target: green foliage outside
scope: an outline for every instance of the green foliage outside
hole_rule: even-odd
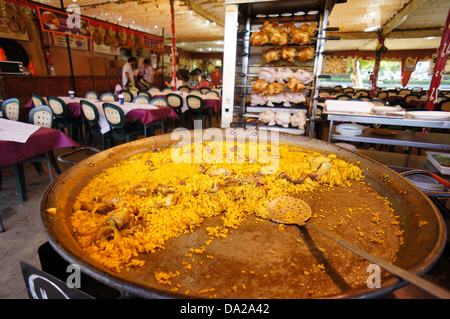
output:
[[[381,61],[378,77],[378,87],[402,87],[401,82],[401,61]],[[424,89],[428,89],[430,84],[431,78],[428,74],[429,70],[429,63],[425,62],[417,65],[416,69],[413,73],[407,87],[410,88],[421,87]],[[340,85],[352,87],[354,68],[355,63],[353,58],[349,58],[349,73],[345,75],[330,74],[331,78],[321,80],[321,86],[327,86],[327,83],[332,83],[333,86],[337,81]],[[370,88],[370,76],[373,72],[375,62],[372,60],[365,60],[359,59],[359,67],[364,88]],[[441,85],[450,85],[450,77],[441,79]]]

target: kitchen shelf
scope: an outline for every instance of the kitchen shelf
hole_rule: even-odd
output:
[[[290,110],[291,114],[306,110],[307,119],[305,129],[300,129],[293,127],[272,126],[258,125],[258,128],[303,135],[308,132],[311,137],[314,132],[315,121],[310,120],[316,118],[318,89],[324,51],[324,45],[326,40],[339,40],[335,37],[327,38],[326,33],[328,21],[328,16],[334,6],[335,0],[310,0],[306,1],[286,0],[282,1],[268,0],[227,0],[226,4],[223,83],[222,127],[250,123],[245,119],[248,117],[255,121],[255,114],[270,110],[274,112]],[[261,105],[251,106],[249,100],[253,92],[252,85],[259,77],[262,68],[287,68],[295,72],[300,69],[310,72],[313,80],[308,84],[303,92],[305,99],[301,107],[286,107]],[[264,51],[275,47],[282,48],[283,46],[267,44],[259,46],[254,46],[250,44],[251,33],[258,32],[266,21],[277,21],[279,26],[292,21],[297,28],[304,23],[311,23],[316,25],[316,33],[310,36],[310,44],[295,44],[290,41],[285,45],[289,47],[294,46],[299,49],[306,47],[313,47],[315,51],[314,58],[303,62],[297,58],[293,63],[282,59],[266,63],[264,57]],[[317,11],[317,14],[309,15],[295,15],[301,11],[306,12]],[[287,88],[285,93],[290,93]]]
[[[450,129],[450,121],[428,120],[415,119],[392,116],[383,116],[367,114],[368,115],[354,114],[339,114],[329,113],[325,111],[327,118],[330,122],[328,141],[330,142],[334,140],[367,143],[374,144],[403,146],[421,148],[425,148],[445,150],[450,150],[450,134],[426,132],[413,132],[407,129],[407,127]],[[338,122],[370,124],[389,125],[403,127],[403,130],[398,130],[396,134],[387,136],[376,134],[366,128],[361,135],[347,136],[339,134],[335,131],[334,122]]]

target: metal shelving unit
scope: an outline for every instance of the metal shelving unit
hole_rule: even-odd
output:
[[[305,130],[292,127],[257,125],[261,129],[273,130],[290,133],[313,136],[317,105],[319,82],[323,59],[325,40],[329,14],[335,3],[347,1],[321,0],[305,0],[299,1],[291,0],[281,1],[269,0],[261,1],[227,0],[225,18],[224,55],[222,107],[222,127],[253,125],[251,119],[259,118],[259,113],[269,110],[276,112],[281,110],[288,111],[292,114],[299,112],[306,112],[307,118],[307,124]],[[283,60],[266,63],[263,55],[264,51],[274,46],[270,44],[259,46],[252,46],[249,41],[252,33],[258,31],[267,20],[279,22],[279,26],[292,21],[297,28],[304,23],[316,24],[316,34],[312,36],[310,44],[301,46],[296,44],[296,48],[311,46],[315,49],[315,58],[301,63],[297,58],[294,63]],[[258,78],[262,68],[289,68],[293,71],[300,69],[311,72],[313,79],[304,92],[305,102],[286,107],[279,103],[274,106],[261,105],[250,106],[250,97],[252,93],[252,85]],[[290,42],[287,46],[293,46]]]

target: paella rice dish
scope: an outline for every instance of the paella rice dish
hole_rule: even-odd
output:
[[[201,229],[206,239],[203,245],[189,248],[183,255],[184,260],[177,269],[160,269],[154,272],[154,280],[162,285],[169,285],[172,291],[177,291],[181,286],[176,281],[183,276],[180,272],[191,271],[199,259],[195,256],[202,256],[201,265],[215,260],[214,251],[208,250],[213,241],[226,242],[229,235],[250,220],[255,223],[271,223],[267,218],[267,206],[270,201],[281,196],[291,196],[327,204],[329,206],[312,205],[312,220],[322,223],[332,229],[338,229],[341,224],[351,224],[355,239],[377,247],[383,246],[385,233],[392,232],[385,227],[394,227],[397,233],[398,242],[395,248],[401,245],[401,226],[388,200],[371,193],[372,200],[380,203],[385,208],[382,215],[361,202],[338,212],[333,206],[332,191],[337,189],[351,192],[357,188],[369,193],[370,186],[365,185],[362,169],[337,157],[333,154],[326,155],[313,151],[285,145],[267,145],[265,149],[256,143],[221,143],[210,142],[151,150],[128,158],[104,170],[85,185],[74,201],[71,223],[75,236],[86,255],[102,266],[116,273],[144,267],[147,259],[143,255],[161,254],[170,240],[182,236],[191,236]],[[300,272],[306,277],[325,268],[324,263],[315,263]],[[370,231],[359,225],[357,216],[365,216],[374,229]],[[213,287],[203,287],[200,291],[205,294],[218,293]],[[268,249],[268,257],[277,259],[278,251]],[[230,284],[229,293],[244,287]],[[328,248],[318,247],[325,254],[335,254]],[[267,279],[274,270],[269,270],[260,275]],[[289,268],[296,268],[298,261],[289,261]],[[288,226],[276,225],[281,234]],[[214,224],[207,223],[212,219],[221,221]],[[243,270],[248,275],[256,270]],[[378,226],[384,221],[390,226]],[[201,153],[201,161],[194,160]],[[188,159],[180,162],[180,156]],[[253,258],[246,256],[248,263]]]

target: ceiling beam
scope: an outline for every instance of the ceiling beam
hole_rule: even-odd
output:
[[[224,20],[212,14],[211,14],[202,8],[201,5],[197,5],[194,0],[186,0],[185,2],[188,8],[192,10],[198,14],[199,15],[204,17],[204,18],[216,23],[216,25],[218,25],[224,27]]]
[[[398,30],[392,31],[388,34],[386,38],[408,38],[412,39],[416,38],[433,37],[441,37],[443,32],[442,28],[431,28],[429,29],[416,29]],[[378,36],[377,31],[371,32],[327,32],[327,36],[335,36],[340,37],[341,40],[348,39],[364,39],[377,38]]]
[[[435,0],[411,0],[408,4],[403,7],[400,11],[385,23],[382,27],[382,35],[384,38],[408,18],[408,16],[424,6],[434,1]]]

